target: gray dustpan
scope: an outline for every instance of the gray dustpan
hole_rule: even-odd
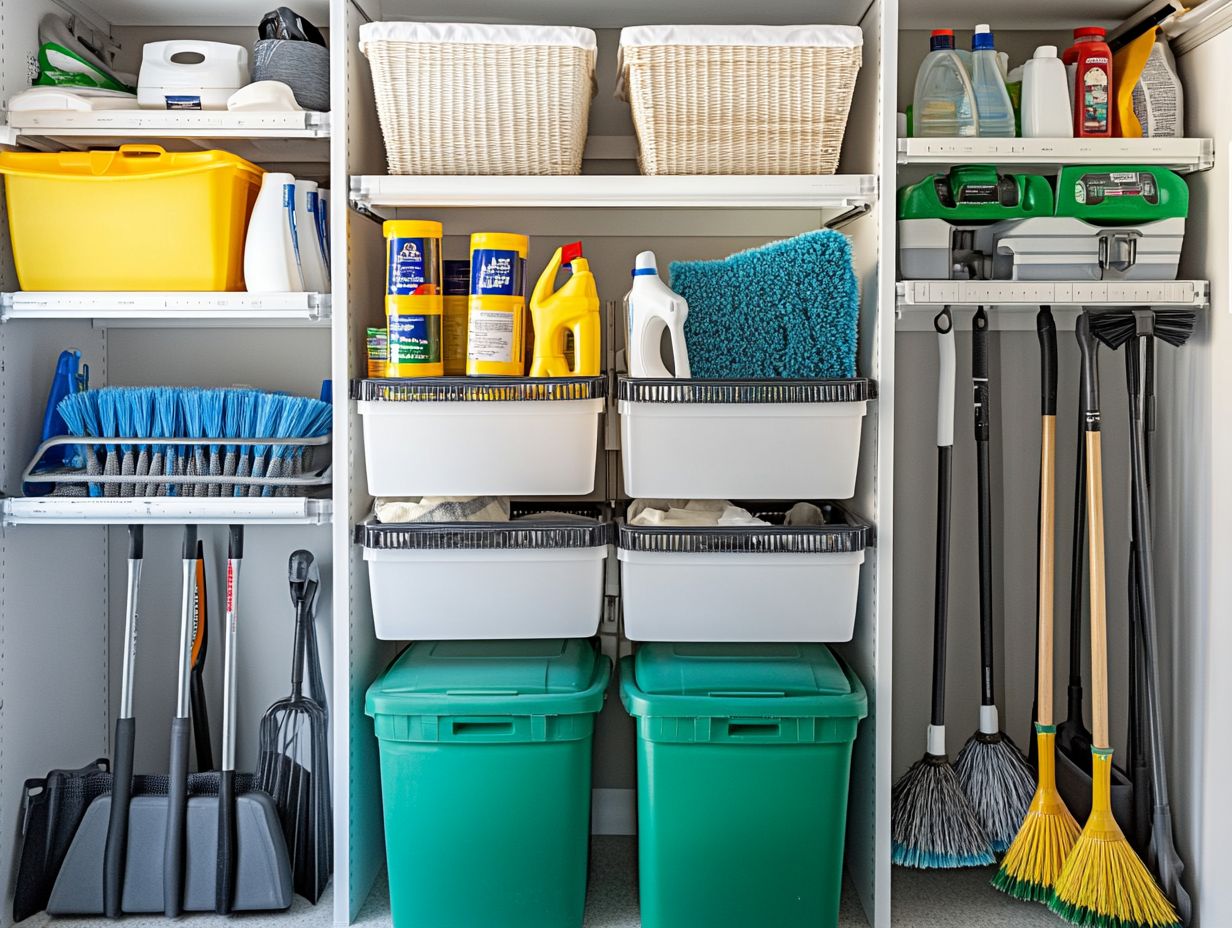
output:
[[[293,894],[288,854],[275,806],[267,793],[238,786],[236,801],[236,861],[233,911],[285,910],[291,905]],[[127,914],[164,913],[163,862],[168,802],[165,777],[137,778],[131,802],[122,909]],[[111,799],[109,794],[97,797],[88,808],[61,867],[46,910],[51,915],[101,915],[103,911],[103,861]],[[217,775],[199,774],[191,776],[187,818],[183,910],[190,912],[215,912],[218,851],[218,795],[201,794],[217,785]]]

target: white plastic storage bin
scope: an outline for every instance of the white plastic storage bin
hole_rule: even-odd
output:
[[[853,636],[861,565],[871,526],[834,504],[825,504],[825,526],[735,526],[673,527],[620,525],[618,550],[625,635],[633,641],[712,642],[843,642]],[[781,522],[784,511],[766,512],[752,507],[759,517]]]
[[[614,535],[612,522],[602,519],[596,506],[584,511],[594,520],[584,521],[567,516],[519,518],[540,509],[515,505],[511,522],[381,524],[372,516],[355,530],[368,564],[376,638],[386,640],[590,637],[596,633],[601,616],[604,585],[604,567]]]
[[[755,499],[850,499],[855,492],[862,424],[873,388],[869,380],[783,381],[651,380],[622,377],[618,385],[624,483],[627,495],[640,498]]]
[[[604,407],[605,379],[600,377],[567,379],[437,378],[418,380],[365,380],[356,382],[353,392],[363,421],[368,490],[373,496],[586,495],[594,489],[600,416]]]

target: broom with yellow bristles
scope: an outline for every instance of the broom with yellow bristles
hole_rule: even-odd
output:
[[[1173,908],[1123,834],[1111,811],[1112,752],[1109,734],[1107,632],[1103,519],[1102,466],[1098,385],[1097,346],[1091,330],[1089,314],[1084,312],[1078,319],[1078,337],[1082,353],[1082,387],[1086,403],[1086,459],[1092,667],[1093,793],[1091,813],[1056,883],[1050,908],[1069,922],[1084,928],[1179,928],[1180,923]]]
[[[1053,720],[1053,643],[1055,552],[1055,497],[1057,366],[1056,326],[1049,306],[1041,306],[1037,319],[1042,365],[1042,414],[1039,521],[1038,630],[1038,688],[1036,733],[1038,760],[1038,783],[1029,810],[993,881],[994,886],[1019,899],[1047,902],[1052,898],[1053,887],[1078,836],[1079,827],[1057,790],[1055,774],[1055,748],[1056,730]]]

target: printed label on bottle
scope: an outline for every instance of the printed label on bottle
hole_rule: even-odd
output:
[[[391,364],[416,364],[437,363],[441,361],[441,319],[439,315],[389,314],[388,319],[388,357]]]
[[[464,371],[467,352],[466,348],[467,342],[468,314],[467,298],[460,296],[446,296],[444,300],[443,325],[443,358],[447,365],[452,364],[456,370],[460,369]]]
[[[1083,130],[1089,135],[1107,135],[1109,128],[1110,80],[1107,70],[1108,63],[1106,58],[1089,58],[1086,63],[1094,66],[1088,67],[1082,74]]]
[[[369,378],[385,376],[388,356],[387,328],[368,328],[366,340],[367,354],[367,370]]]
[[[1149,172],[1110,172],[1083,174],[1075,184],[1075,198],[1078,203],[1086,205],[1096,205],[1110,198],[1135,197],[1150,205],[1156,205],[1160,202],[1159,191],[1155,176]]]
[[[472,253],[470,295],[521,296],[525,296],[524,275],[524,260],[517,252],[503,249],[475,249]]]
[[[200,96],[194,95],[165,95],[165,108],[168,110],[202,110],[202,105]]]
[[[467,340],[467,355],[470,360],[475,361],[510,363],[514,360],[514,313],[508,312],[479,310],[472,308],[469,314],[469,322]]]
[[[429,274],[426,255],[428,251],[424,238],[404,238],[394,237],[389,239],[387,290],[387,295],[396,296],[431,295],[437,293],[436,284]]]

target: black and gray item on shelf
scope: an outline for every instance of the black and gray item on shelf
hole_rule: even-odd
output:
[[[298,550],[291,554],[288,569],[291,597],[295,610],[295,627],[290,696],[271,705],[261,721],[257,784],[272,796],[277,807],[291,861],[295,892],[315,903],[328,884],[332,870],[332,802],[330,790],[327,700],[317,660],[317,669],[308,671],[310,695],[303,694],[305,667],[309,656],[316,657],[315,604],[320,582],[318,567],[310,551]]]
[[[329,53],[324,36],[313,24],[287,7],[280,7],[264,16],[259,27],[259,39],[253,47],[252,81],[278,81],[290,87],[297,103],[306,110],[330,111]]]
[[[1034,774],[1014,742],[1001,730],[994,692],[992,514],[989,453],[991,422],[987,311],[980,305],[973,318],[972,345],[972,369],[975,439],[977,462],[981,695],[979,728],[962,749],[955,762],[958,775],[994,851],[999,853],[1008,849],[1018,831],[1035,791]]]
[[[74,770],[52,770],[45,777],[28,779],[23,785],[13,905],[13,921],[20,922],[46,908],[55,882],[75,834],[91,802],[111,789],[112,778],[107,758],[101,758],[84,767]]]

